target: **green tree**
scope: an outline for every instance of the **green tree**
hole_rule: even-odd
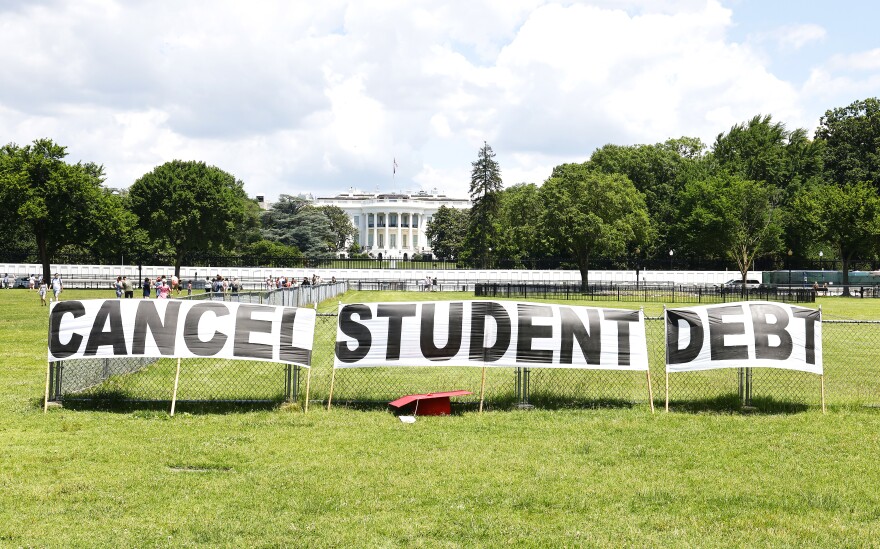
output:
[[[523,259],[536,258],[547,254],[548,248],[542,225],[542,213],[543,207],[538,186],[534,184],[521,183],[507,188],[499,192],[499,209],[495,231],[498,237],[493,251],[495,256],[516,261],[521,267]]]
[[[840,185],[845,185],[865,181],[880,189],[880,101],[876,97],[854,102],[849,106],[826,111],[816,132],[816,137],[825,141],[824,163],[828,181]]]
[[[808,139],[806,130],[801,128],[789,131],[782,122],[773,122],[771,115],[758,115],[744,123],[735,125],[725,134],[718,134],[711,155],[716,168],[748,180],[761,181],[782,191],[779,195],[779,221],[784,228],[785,245],[801,257],[807,254],[812,244],[808,234],[810,229],[802,223],[802,218],[793,212],[793,198],[802,190],[822,184],[824,141]]]
[[[333,251],[337,252],[346,250],[349,242],[356,241],[358,234],[358,229],[354,226],[350,217],[344,210],[337,206],[328,205],[316,208],[327,217],[333,237],[327,244]]]
[[[471,213],[467,210],[446,207],[441,205],[438,210],[432,217],[425,230],[425,234],[431,246],[434,255],[445,259],[458,259],[464,249],[470,223],[469,220]]]
[[[647,246],[653,236],[650,219],[643,194],[638,191],[630,180],[624,175],[598,173],[586,164],[569,164],[555,168],[553,174],[539,190],[543,203],[543,224],[550,240],[559,250],[569,253],[576,261],[582,277],[582,288],[588,288],[589,265],[591,257],[621,255],[630,247]]]
[[[67,155],[66,148],[48,139],[40,139],[23,147],[10,143],[0,149],[0,216],[12,223],[23,226],[33,235],[45,280],[51,279],[50,263],[52,256],[63,246],[74,245],[86,248],[97,242],[120,244],[123,238],[118,237],[130,230],[133,219],[125,215],[119,200],[102,187],[104,170],[99,166],[89,163],[68,164],[63,160]]]
[[[304,255],[296,248],[268,240],[262,239],[247,245],[243,252],[253,258],[253,264],[271,267],[294,267]]]
[[[755,259],[778,251],[782,246],[782,227],[778,201],[779,191],[765,182],[748,180],[724,173],[707,179],[690,182],[684,189],[681,199],[681,218],[675,228],[681,241],[685,242],[685,252],[705,257],[723,257],[735,261],[745,288],[745,281]]]
[[[318,257],[327,255],[332,243],[336,242],[337,235],[333,231],[330,221],[326,215],[303,198],[287,195],[282,195],[263,216],[263,234],[266,239],[278,242],[287,246],[295,247],[305,254],[312,257]]]
[[[844,286],[844,295],[850,295],[848,285],[851,260],[869,256],[876,252],[880,236],[880,194],[868,181],[842,185],[828,184],[798,196],[799,208],[810,225],[815,227],[817,238],[835,248],[842,264],[842,282]]]
[[[639,191],[643,193],[657,235],[653,242],[654,252],[677,248],[679,244],[670,239],[668,230],[677,217],[677,197],[688,181],[706,176],[708,167],[704,159],[705,145],[697,138],[683,137],[652,145],[621,146],[610,144],[597,149],[591,156],[589,166],[607,174],[619,173],[628,177]]]
[[[472,165],[471,184],[469,189],[472,204],[467,242],[468,255],[473,258],[479,258],[484,265],[487,261],[489,250],[495,242],[495,224],[499,206],[498,192],[503,188],[499,165],[495,159],[495,154],[490,146],[485,142],[483,146],[478,153],[478,158]]]
[[[790,197],[807,182],[821,176],[823,165],[822,158],[824,142],[808,140],[806,129],[800,128],[790,132],[782,122],[773,122],[771,114],[763,116],[757,115],[746,123],[734,125],[727,134],[719,134],[713,146],[712,154],[719,167],[744,179],[764,182],[785,191]]]
[[[131,210],[138,216],[139,224],[147,233],[152,241],[165,248],[172,256],[176,276],[180,276],[180,267],[187,254],[193,252],[220,252],[235,244],[236,231],[247,219],[248,209],[246,204],[248,200],[241,181],[236,180],[232,175],[216,167],[207,165],[203,162],[174,160],[157,167],[134,182],[128,191]]]

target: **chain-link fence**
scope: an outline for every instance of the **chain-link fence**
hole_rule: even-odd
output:
[[[643,372],[549,368],[487,368],[484,390],[485,405],[490,408],[505,408],[530,405],[544,408],[647,405],[651,392],[656,406],[664,405],[666,392],[664,322],[663,317],[647,317],[646,323],[651,379]],[[767,411],[795,410],[821,405],[822,377],[801,371],[767,368],[740,368],[670,373],[668,386],[670,409],[711,410],[737,409],[744,405]],[[880,322],[825,320],[823,324],[823,354],[826,404],[833,406],[880,406],[880,368],[874,356],[880,347]],[[475,406],[479,401],[482,368],[473,367],[390,367],[339,369],[335,373],[333,399],[334,404],[362,405],[382,404],[406,394],[459,390],[471,391],[472,395],[455,399],[463,406]],[[321,378],[319,392],[312,392],[314,398],[326,399],[328,377],[332,371],[332,347],[335,335],[335,317],[322,317],[316,332],[316,347],[325,347],[328,351],[312,375]],[[327,343],[319,342],[322,333]],[[333,321],[330,325],[320,326],[329,320]]]
[[[333,405],[382,406],[402,395],[467,389],[472,395],[456,398],[457,407],[476,408],[482,387],[485,408],[506,409],[516,406],[535,406],[543,408],[647,405],[650,397],[646,372],[544,368],[486,368],[484,384],[480,367],[399,367],[333,369],[337,322],[336,314],[317,315],[311,371],[276,363],[211,359],[183,359],[177,399],[184,401],[304,401],[306,373],[310,375],[309,398],[313,404],[326,404],[333,383]],[[738,409],[742,404],[769,411],[801,409],[821,403],[821,377],[809,373],[771,368],[744,368],[674,373],[669,374],[668,393],[671,409],[712,410]],[[54,363],[51,372],[51,399],[115,399],[131,401],[170,401],[176,369],[176,359],[94,359]],[[824,320],[822,329],[826,403],[830,406],[880,406],[880,368],[875,357],[880,346],[880,321]],[[646,323],[653,402],[662,407],[666,396],[664,322],[662,317],[648,317]],[[293,299],[292,294],[272,293],[277,300]]]

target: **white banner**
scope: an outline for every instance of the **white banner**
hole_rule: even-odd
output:
[[[567,306],[531,303],[480,301],[457,301],[453,302],[376,303],[341,305],[339,312],[334,368],[401,366],[517,366],[647,371],[648,364],[644,317],[641,311]]]
[[[187,301],[170,299],[56,301],[51,305],[48,356],[49,361],[104,357],[203,358],[208,357],[289,363],[310,366],[316,315],[314,309],[209,301]]]
[[[688,308],[670,309],[666,310],[666,371],[676,372],[738,367],[767,367],[797,370],[819,374],[823,374],[821,324],[820,311],[782,303],[751,301]]]

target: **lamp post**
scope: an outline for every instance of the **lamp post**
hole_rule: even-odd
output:
[[[823,251],[819,250],[820,266],[820,270],[822,271],[821,275],[821,279],[824,285],[824,268],[823,255]]]
[[[672,270],[672,269],[674,250],[671,249],[669,252],[670,260],[670,270]]]
[[[788,257],[788,289],[790,295],[791,289],[791,260],[793,253],[793,252],[790,248],[787,253]]]
[[[636,282],[636,286],[638,292],[639,286],[639,260],[640,248],[636,246],[635,253],[635,266]]]

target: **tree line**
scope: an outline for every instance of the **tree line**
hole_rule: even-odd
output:
[[[441,208],[426,229],[436,255],[476,262],[489,255],[506,258],[536,259],[553,255],[568,255],[582,272],[583,283],[587,284],[591,259],[625,257],[637,261],[670,257],[734,262],[744,278],[757,258],[778,257],[781,263],[817,259],[821,251],[841,262],[846,285],[850,262],[854,259],[876,259],[880,248],[880,101],[874,97],[826,111],[812,139],[804,128],[791,130],[770,115],[758,115],[719,134],[709,147],[696,138],[682,137],[651,145],[624,146],[609,144],[595,150],[587,162],[558,165],[541,185],[525,182],[502,188],[499,165],[490,146],[484,143],[474,163],[470,191],[474,207],[469,211]]]
[[[67,149],[49,139],[39,139],[23,147],[10,142],[0,150],[0,227],[7,249],[31,249],[35,251],[46,279],[51,279],[50,264],[52,258],[62,254],[87,256],[114,265],[122,258],[168,257],[178,276],[183,259],[198,253],[280,258],[327,255],[344,248],[357,232],[348,217],[340,208],[331,206],[315,207],[306,198],[282,195],[269,211],[263,212],[256,201],[247,197],[241,181],[219,168],[201,162],[175,160],[161,165],[134,181],[127,190],[106,189],[103,166],[92,163],[67,163]]]

